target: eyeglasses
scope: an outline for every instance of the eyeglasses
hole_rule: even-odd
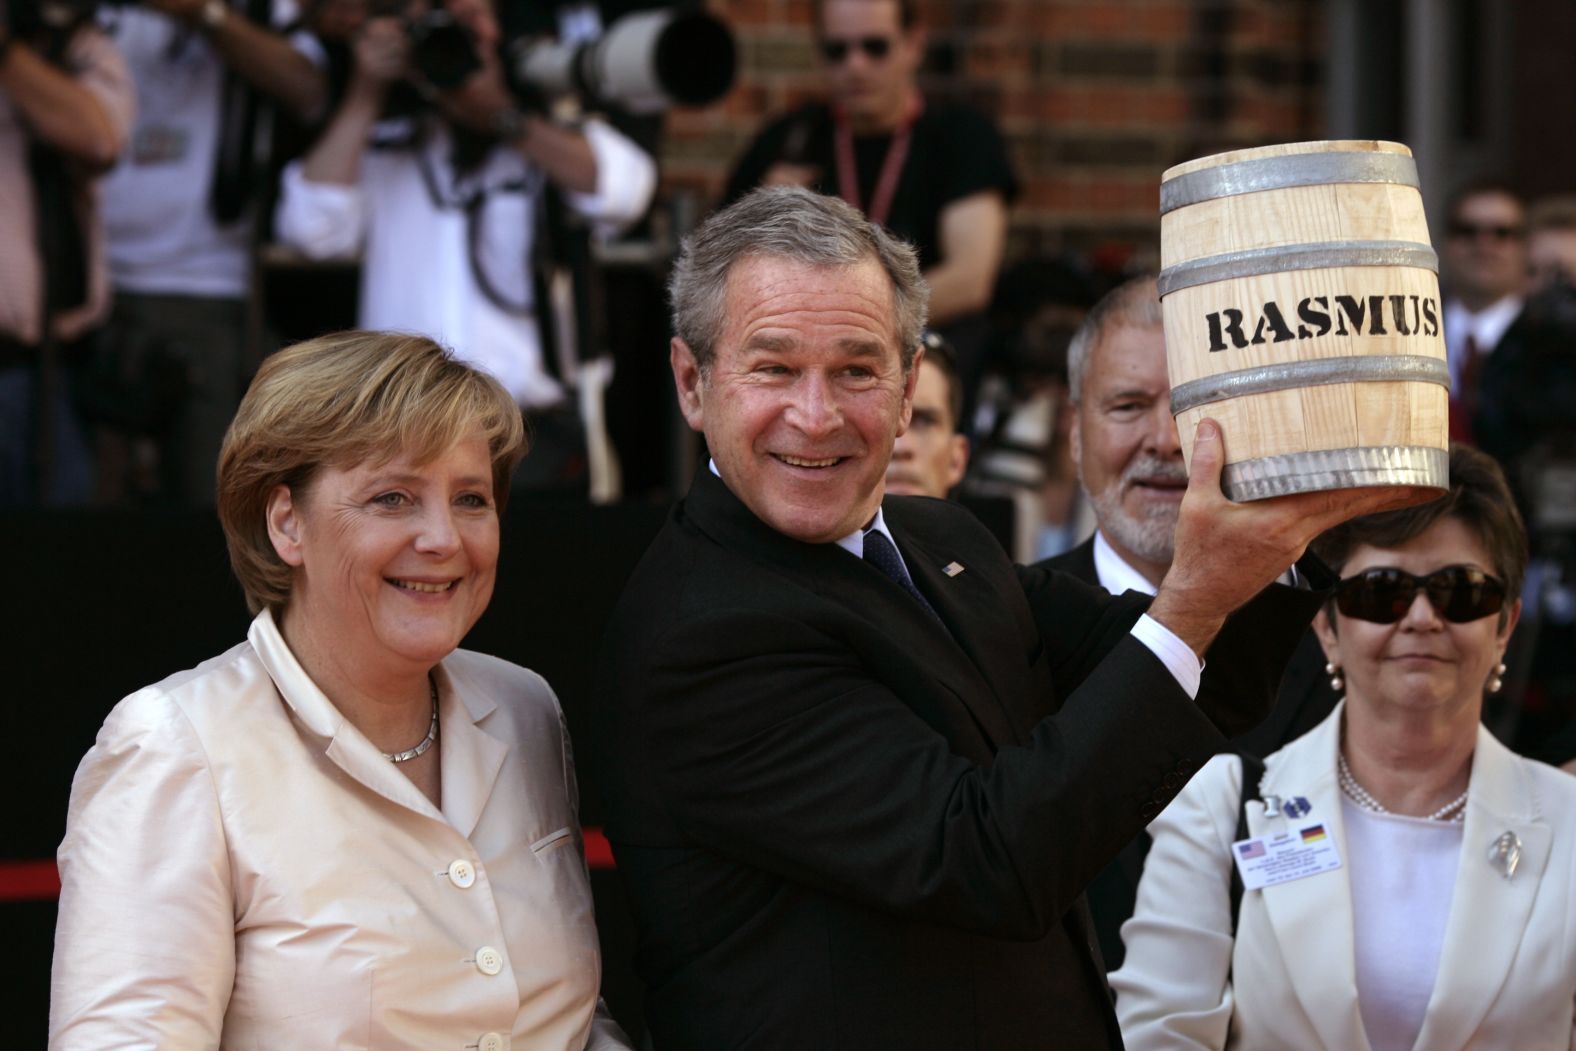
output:
[[[1496,240],[1505,241],[1522,237],[1524,232],[1521,226],[1501,224],[1476,224],[1460,221],[1449,223],[1448,232],[1451,237],[1465,239],[1475,239],[1481,237],[1488,237]]]
[[[844,62],[855,47],[862,51],[869,60],[876,61],[884,60],[890,52],[893,42],[889,36],[868,36],[852,39],[822,38],[819,42],[820,51],[828,63],[838,65]]]
[[[1420,589],[1425,592],[1434,610],[1445,619],[1454,623],[1466,623],[1499,612],[1503,605],[1506,591],[1504,582],[1472,566],[1449,566],[1424,576],[1417,576],[1394,567],[1376,567],[1340,581],[1335,590],[1336,609],[1347,616],[1379,624],[1394,624],[1406,615]]]

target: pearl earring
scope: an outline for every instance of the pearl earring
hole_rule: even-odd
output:
[[[1339,693],[1344,687],[1344,679],[1338,666],[1332,662],[1328,662],[1325,666],[1325,672],[1329,677],[1330,688]]]
[[[1498,694],[1502,689],[1504,684],[1503,679],[1508,667],[1503,663],[1499,663],[1496,667],[1494,672],[1489,679],[1486,685],[1486,692],[1490,694]]]

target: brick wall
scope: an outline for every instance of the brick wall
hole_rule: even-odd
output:
[[[1171,164],[1227,148],[1317,138],[1322,135],[1323,4],[1314,0],[921,0],[931,44],[922,86],[930,96],[967,99],[995,117],[1008,139],[1023,189],[1014,211],[1009,257],[1097,250],[1114,263],[1135,252],[1140,262],[1152,259],[1158,235],[1157,207],[1159,174]],[[708,8],[731,23],[740,47],[740,72],[733,92],[711,108],[669,114],[663,161],[668,188],[695,193],[705,206],[714,200],[733,161],[764,117],[815,94],[818,82],[808,0],[710,0]]]

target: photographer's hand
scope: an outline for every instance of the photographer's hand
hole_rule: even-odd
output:
[[[355,36],[353,50],[355,62],[350,90],[363,90],[377,93],[380,104],[389,86],[406,75],[409,65],[410,44],[408,36],[400,20],[392,17],[378,17],[367,20]]]
[[[390,85],[407,74],[410,44],[401,20],[393,17],[377,17],[364,22],[354,40],[354,68],[344,97],[323,133],[302,161],[302,176],[309,182],[353,186],[359,181],[361,161],[367,148],[372,129],[380,117]]]
[[[254,87],[284,104],[301,120],[319,120],[328,100],[326,79],[321,71],[282,36],[252,22],[241,12],[230,8],[225,0],[145,0],[149,7],[202,31],[208,38],[228,66]]]

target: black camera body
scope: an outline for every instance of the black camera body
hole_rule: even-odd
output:
[[[522,34],[506,39],[500,49],[506,79],[523,106],[538,107],[544,98],[573,94],[590,108],[615,107],[638,113],[658,113],[673,105],[706,105],[721,97],[733,84],[737,53],[730,30],[723,22],[703,12],[654,9],[636,12],[616,20],[595,40],[575,44],[561,43],[549,36]],[[410,63],[428,85],[440,91],[454,89],[483,66],[474,33],[441,6],[415,16],[406,16],[403,0],[384,0],[373,7],[378,14],[401,17],[411,46]]]
[[[5,0],[0,6],[3,27],[17,38],[29,39],[43,33],[60,36],[68,34],[84,22],[92,18],[99,4],[99,0]]]
[[[472,31],[446,10],[438,8],[421,15],[403,20],[411,46],[410,59],[412,65],[431,86],[439,90],[449,90],[457,87],[483,66],[476,39]]]

